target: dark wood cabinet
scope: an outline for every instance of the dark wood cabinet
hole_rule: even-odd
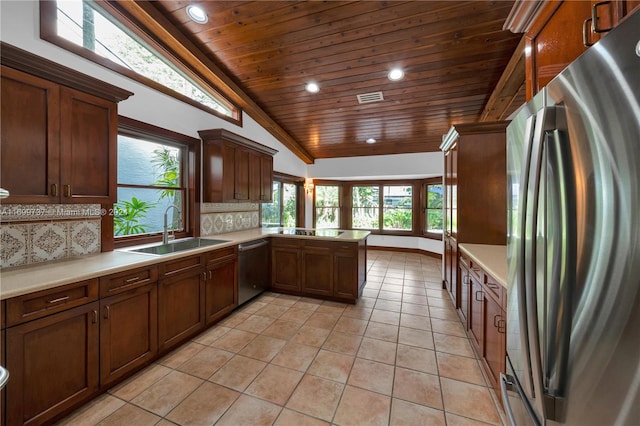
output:
[[[212,324],[228,314],[238,305],[238,292],[237,288],[238,274],[238,262],[237,247],[233,247],[216,251],[207,255],[206,271],[204,276],[205,282],[205,307],[206,325]]]
[[[106,386],[148,363],[155,357],[158,347],[158,338],[157,285],[153,283],[100,300],[100,386]]]
[[[204,328],[205,322],[204,273],[205,275],[203,256],[192,256],[163,263],[159,265],[160,278],[158,284],[158,333],[159,341],[158,350],[163,352],[178,345]]]
[[[467,257],[460,251],[458,259],[458,276],[460,284],[457,300],[459,304],[458,306],[459,310],[458,310],[461,320],[464,325],[468,324],[469,313],[470,291],[471,286],[469,268],[469,262]]]
[[[288,292],[300,292],[300,259],[301,255],[300,248],[300,240],[294,239],[272,239],[271,246],[271,258],[272,262],[271,271],[271,286],[274,290],[278,290]]]
[[[116,150],[117,128],[117,102],[108,100],[3,66],[2,71],[2,164],[1,168],[3,187],[10,190],[10,203],[113,203],[116,198]],[[29,179],[22,179],[24,169],[30,171]]]
[[[470,341],[475,347],[478,354],[482,356],[484,349],[484,293],[479,280],[471,274],[469,276],[469,287],[470,293],[468,326]]]
[[[309,295],[332,296],[334,291],[333,284],[333,260],[332,247],[322,242],[305,242],[301,251],[301,266],[302,268],[301,291]]]
[[[272,198],[271,183],[273,179],[273,157],[278,151],[223,129],[202,130],[199,133],[204,143],[203,154],[203,196],[205,202],[269,202]]]
[[[366,263],[366,249],[359,248],[359,243],[356,242],[352,243],[341,243],[337,249],[333,251],[333,292],[334,296],[350,300],[354,300],[359,297],[360,288],[360,284],[365,282],[366,268],[362,266]]]
[[[483,359],[485,366],[485,370],[488,374],[490,381],[496,392],[500,395],[499,377],[500,373],[506,371],[506,341],[505,337],[506,325],[506,314],[501,305],[485,292],[485,301],[484,305],[485,313],[484,319],[485,335],[485,339]]]
[[[92,396],[98,391],[99,381],[99,338],[98,301],[8,328],[6,332],[6,364],[11,376],[6,388],[8,406],[12,407],[7,412],[7,423],[11,425],[24,424],[33,425],[47,423],[62,413]]]

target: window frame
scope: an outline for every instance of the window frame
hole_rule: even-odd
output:
[[[423,184],[421,190],[421,199],[422,197],[421,206],[421,224],[422,236],[426,238],[438,240],[442,240],[445,230],[443,229],[442,233],[436,233],[426,231],[428,217],[427,213],[428,207],[428,197],[427,193],[429,185],[442,185],[443,191],[443,205],[442,209],[443,221],[443,227],[444,225],[444,194],[445,186],[443,181],[443,177],[436,177],[424,179]]]
[[[231,117],[221,113],[140,74],[95,53],[62,37],[57,34],[57,1],[40,1],[40,38],[64,49],[98,64],[176,99],[214,115],[219,118],[242,127],[242,109],[220,92],[210,80],[203,76],[184,62],[180,60],[178,55],[163,43],[141,24],[132,18],[116,4],[101,0],[95,0],[94,4],[108,14],[154,49],[158,54],[171,63],[196,83],[200,88],[232,110],[233,114]]]
[[[305,201],[304,187],[303,189],[304,178],[274,171],[273,176],[273,182],[278,182],[280,185],[280,189],[279,193],[280,197],[279,201],[280,205],[279,220],[279,226],[283,227],[283,209],[282,209],[284,198],[283,184],[292,184],[296,186],[296,227],[304,227],[304,217],[305,211],[304,207]],[[262,219],[262,205],[266,203],[260,203],[260,226],[263,226]]]
[[[200,230],[200,200],[199,187],[195,186],[200,180],[200,140],[146,123],[122,116],[118,116],[118,134],[136,138],[142,138],[154,142],[165,143],[169,145],[185,145],[185,157],[181,166],[183,174],[183,178],[186,182],[185,198],[183,202],[183,220],[184,230],[175,233],[175,239],[181,238],[199,236]],[[119,248],[161,241],[163,232],[115,237],[113,228],[111,234],[114,241],[114,247]],[[186,164],[186,171],[183,169]]]
[[[314,180],[313,195],[312,199],[313,217],[313,228],[317,228],[317,213],[316,198],[317,190],[318,186],[338,186],[338,204],[337,208],[338,210],[338,227],[334,229],[346,229],[342,225],[348,222],[345,222],[344,211],[345,202],[344,197],[345,192],[344,189],[344,183],[339,181],[323,180]],[[329,229],[333,229],[335,228],[326,228]]]

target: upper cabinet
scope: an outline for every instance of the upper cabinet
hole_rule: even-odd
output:
[[[530,99],[583,52],[621,22],[624,18],[640,6],[640,0],[619,0],[605,1],[583,0],[549,0],[540,2],[517,1],[504,27],[514,32],[524,32],[526,44],[525,48],[526,68],[526,100]]]
[[[273,157],[278,151],[223,129],[201,130],[199,134],[204,142],[203,155],[203,201],[215,203],[226,202],[272,202]]]
[[[131,93],[86,76],[3,43],[2,47],[1,104],[2,135],[1,152],[1,179],[3,188],[10,191],[9,203],[110,203],[116,200],[116,168],[117,102],[128,97]]]

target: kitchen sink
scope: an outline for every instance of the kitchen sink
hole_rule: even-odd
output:
[[[205,239],[201,238],[190,238],[186,239],[176,240],[172,242],[139,248],[128,249],[124,249],[121,251],[125,251],[139,253],[154,255],[164,255],[198,248],[216,245],[229,242],[228,240]]]

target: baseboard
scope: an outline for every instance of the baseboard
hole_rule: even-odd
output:
[[[435,253],[428,251],[415,248],[388,247],[386,246],[375,246],[367,245],[367,249],[370,250],[392,251],[399,252],[410,253],[414,253],[424,255],[441,260],[442,260],[442,254]]]

